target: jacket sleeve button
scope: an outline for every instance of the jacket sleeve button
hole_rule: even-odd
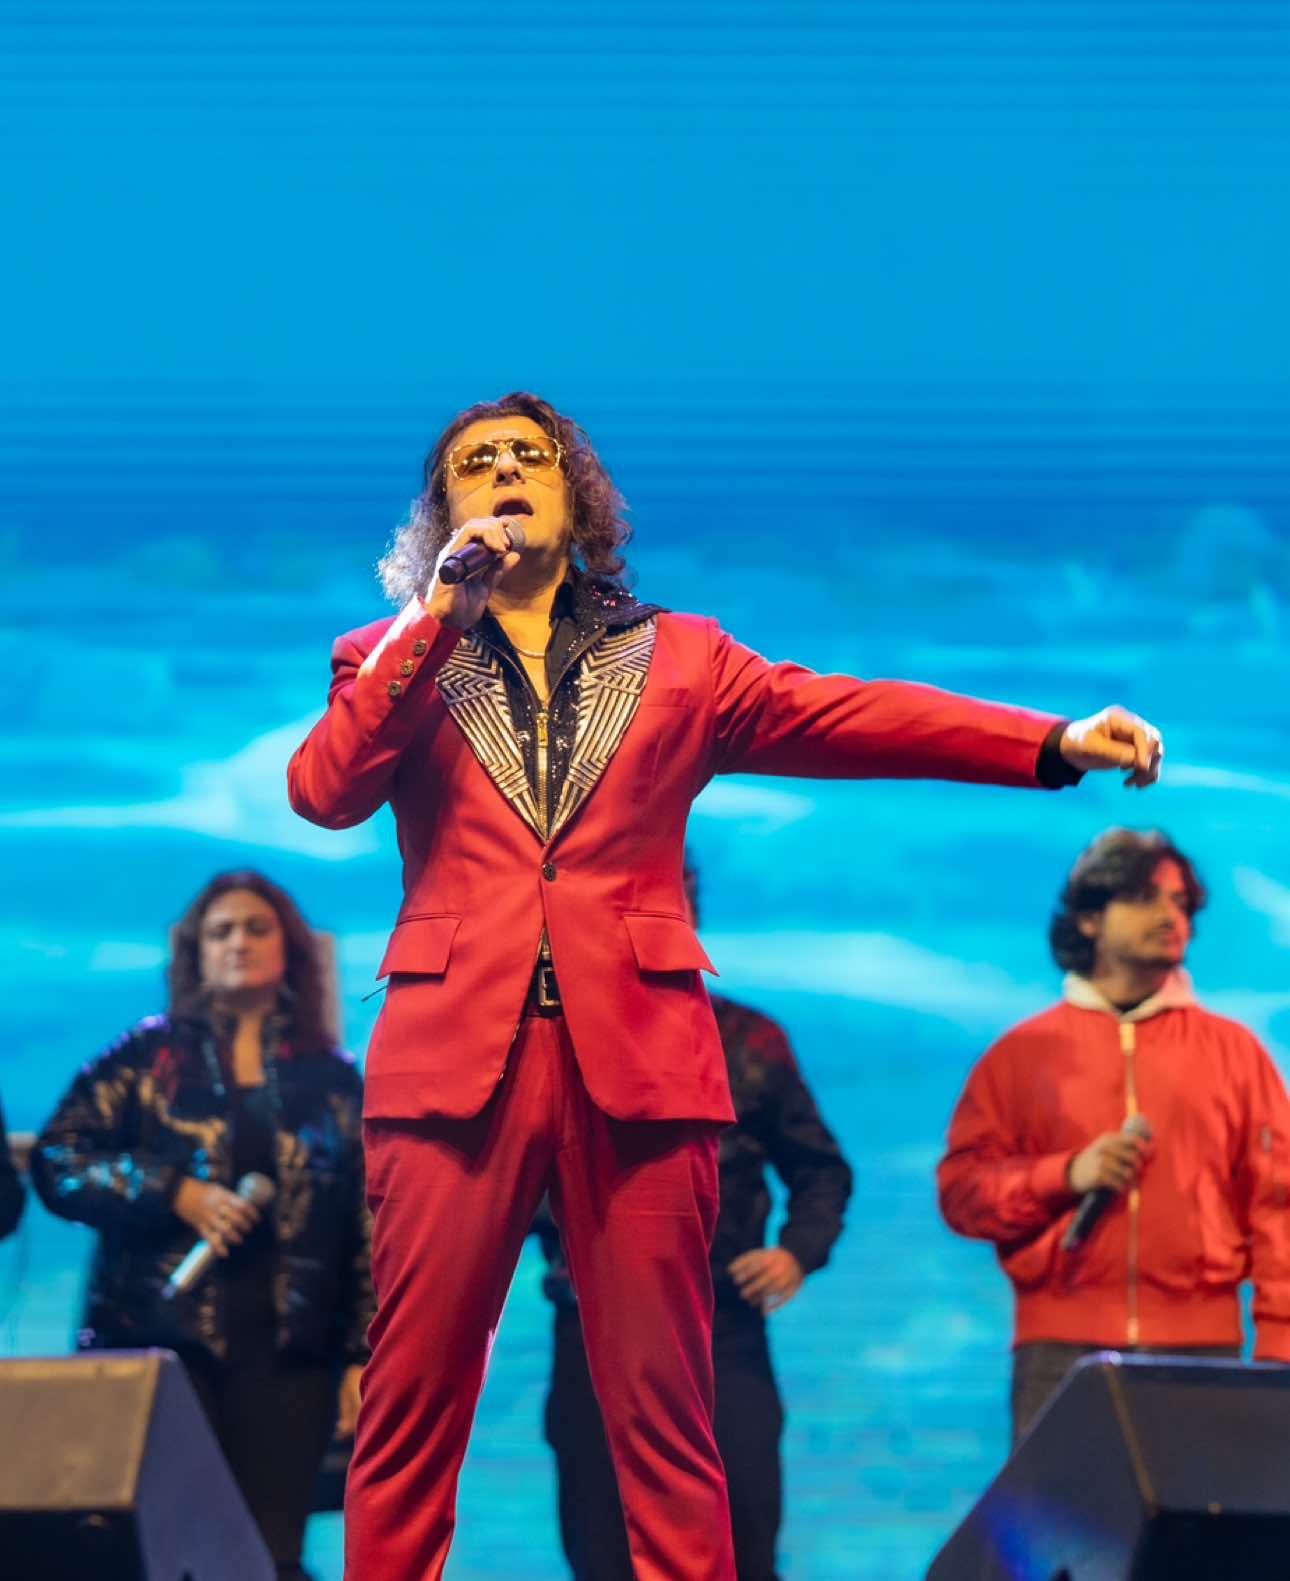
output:
[[[390,697],[395,699],[399,697],[403,691],[403,687],[401,682],[397,680],[393,680],[389,682],[387,690]]]
[[[405,659],[400,665],[400,674],[405,677],[409,677],[415,672],[415,666],[411,659]]]
[[[418,638],[413,644],[412,651],[415,656],[420,657],[424,655],[427,651],[428,645],[425,639]]]

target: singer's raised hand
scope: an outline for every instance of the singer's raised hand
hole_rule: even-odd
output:
[[[510,521],[504,517],[486,517],[468,521],[442,550],[436,561],[435,570],[423,600],[427,611],[448,628],[467,631],[479,621],[498,582],[520,559],[519,552],[511,548]],[[472,542],[482,542],[499,554],[496,564],[477,576],[452,585],[439,581],[439,569],[445,559]]]
[[[195,1230],[199,1237],[207,1241],[219,1256],[223,1257],[249,1233],[260,1217],[260,1209],[235,1192],[215,1183],[184,1177],[172,1202],[172,1212]]]
[[[1061,755],[1071,767],[1081,771],[1120,769],[1126,771],[1125,785],[1144,789],[1159,779],[1164,757],[1164,745],[1160,732],[1145,720],[1121,707],[1109,707],[1088,718],[1072,722],[1063,733],[1060,745]]]
[[[1143,1138],[1116,1131],[1102,1134],[1072,1159],[1067,1171],[1068,1184],[1073,1193],[1082,1196],[1090,1190],[1105,1189],[1120,1193],[1127,1189],[1138,1179],[1148,1155],[1150,1144]]]

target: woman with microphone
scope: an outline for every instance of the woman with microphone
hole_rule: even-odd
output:
[[[37,1139],[31,1162],[32,1180],[46,1207],[97,1231],[81,1348],[167,1346],[181,1355],[234,1475],[283,1577],[299,1577],[304,1525],[339,1403],[339,1432],[352,1433],[372,1302],[361,1152],[361,1077],[336,1044],[312,932],[288,894],[256,872],[222,874],[205,885],[174,930],[168,1014],[142,1021],[78,1075]],[[194,1278],[185,1260],[200,1240],[216,1255]]]

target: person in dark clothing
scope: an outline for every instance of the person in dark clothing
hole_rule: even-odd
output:
[[[0,1239],[7,1237],[16,1229],[22,1214],[25,1197],[23,1185],[11,1154],[2,1111],[0,1111]]]
[[[738,1581],[775,1581],[775,1552],[782,1513],[780,1439],[784,1416],[768,1345],[766,1315],[794,1298],[808,1274],[824,1266],[840,1233],[853,1175],[818,1111],[782,1028],[765,1014],[719,996],[711,995],[738,1120],[721,1135],[719,1157],[720,1210],[712,1247],[715,1305],[713,1335],[716,1438],[727,1475]],[[556,1226],[545,1204],[534,1225],[549,1264],[542,1288],[555,1307],[552,1373],[545,1411],[545,1435],[556,1456],[561,1540],[575,1581],[634,1581],[613,1464],[589,1373],[575,1296]],[[770,1163],[788,1188],[786,1215],[773,1248],[764,1245],[772,1201],[764,1172]],[[688,863],[685,874],[687,900],[697,925],[697,877]]]
[[[168,1014],[141,1022],[80,1073],[37,1138],[31,1165],[34,1187],[51,1211],[97,1230],[81,1348],[167,1346],[181,1356],[239,1486],[283,1577],[299,1576],[304,1527],[339,1403],[339,1431],[351,1433],[373,1301],[361,1150],[361,1079],[350,1058],[335,1047],[313,935],[290,898],[257,872],[221,874],[203,889],[175,930]],[[219,1254],[214,1267],[188,1290],[166,1295],[168,1278],[199,1237]],[[254,1171],[274,1182],[273,1201],[262,1210],[237,1195],[233,1186]]]

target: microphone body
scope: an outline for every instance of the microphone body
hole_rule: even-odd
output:
[[[1103,1217],[1121,1193],[1107,1187],[1097,1187],[1085,1193],[1060,1242],[1062,1252],[1074,1252],[1081,1249]],[[1127,1117],[1121,1132],[1121,1136],[1148,1141],[1152,1138],[1152,1128],[1144,1116],[1138,1114]]]
[[[455,585],[478,576],[492,567],[503,555],[482,542],[473,541],[445,558],[439,567],[438,576],[440,581],[449,585]],[[510,546],[507,552],[524,550],[526,539],[525,531],[519,523],[508,520],[505,524]]]
[[[162,1291],[163,1299],[172,1300],[178,1293],[191,1289],[207,1272],[215,1260],[217,1254],[209,1241],[203,1238],[198,1241],[171,1274]],[[275,1195],[275,1184],[262,1173],[254,1172],[243,1175],[236,1185],[236,1194],[259,1208],[266,1207]]]

